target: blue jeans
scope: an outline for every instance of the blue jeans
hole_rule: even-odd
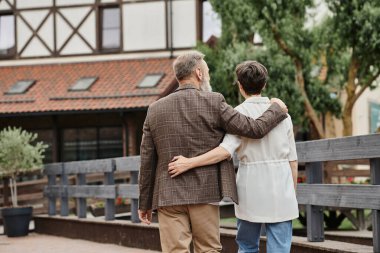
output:
[[[266,232],[267,236],[267,253],[290,253],[292,234],[292,221],[284,221],[286,222],[270,223],[265,223]],[[255,223],[243,220],[237,219],[237,234],[236,241],[239,247],[238,253],[250,253],[259,252],[260,232],[262,223]]]

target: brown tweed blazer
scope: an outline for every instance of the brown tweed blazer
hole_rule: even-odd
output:
[[[237,203],[237,194],[234,168],[232,162],[225,160],[218,164],[193,169],[174,178],[169,177],[168,164],[174,156],[181,155],[188,157],[193,157],[204,153],[218,146],[221,142],[226,132],[253,138],[261,138],[287,116],[277,104],[273,104],[260,118],[254,120],[239,113],[226,103],[224,98],[220,93],[200,91],[191,85],[182,86],[173,93],[155,102],[149,107],[143,128],[143,135],[140,152],[141,156],[141,165],[139,177],[139,209],[144,210],[156,209],[165,206],[218,202],[224,197],[229,197]]]

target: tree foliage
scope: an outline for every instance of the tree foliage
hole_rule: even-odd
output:
[[[16,128],[8,127],[0,132],[0,176],[4,176],[11,177],[11,190],[13,206],[17,206],[17,198],[16,177],[19,173],[41,168],[44,156],[43,154],[47,146],[41,142],[35,143],[38,134],[29,133],[21,128]]]
[[[216,90],[222,92],[230,103],[235,104],[239,102],[237,89],[231,85],[234,79],[234,69],[237,64],[245,60],[258,60],[268,68],[270,80],[265,93],[270,96],[277,96],[286,102],[295,124],[307,126],[309,121],[320,139],[324,137],[324,128],[321,116],[329,112],[338,117],[342,115],[345,128],[350,129],[344,134],[349,135],[352,130],[351,114],[354,103],[367,87],[375,88],[375,81],[379,74],[380,58],[380,1],[372,0],[326,0],[329,14],[317,22],[312,23],[313,17],[312,10],[316,8],[314,0],[296,0],[292,1],[278,0],[210,0],[214,9],[220,16],[222,23],[222,35],[214,49],[201,44],[198,48],[206,54],[206,61],[210,64],[211,81]],[[258,33],[262,37],[264,46],[258,47],[252,44],[252,37]],[[347,100],[340,104],[340,98],[343,90],[347,96]]]

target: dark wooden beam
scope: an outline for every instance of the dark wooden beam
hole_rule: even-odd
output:
[[[380,157],[380,134],[371,134],[371,135],[348,137],[333,139],[328,139],[312,141],[300,142],[296,142],[297,148],[298,159],[299,163],[308,162],[329,161],[342,160],[367,159]]]

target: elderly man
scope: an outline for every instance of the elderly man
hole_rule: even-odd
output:
[[[195,252],[221,252],[219,228],[219,207],[213,203],[218,202],[224,197],[228,197],[237,203],[237,193],[235,179],[235,173],[232,162],[225,160],[218,164],[191,170],[177,177],[172,179],[168,172],[168,164],[174,156],[181,155],[192,157],[206,152],[218,146],[221,142],[226,132],[251,138],[261,138],[286,117],[287,108],[278,98],[262,116],[255,120],[245,116],[236,111],[226,103],[222,95],[211,91],[208,66],[203,59],[204,55],[198,52],[192,52],[179,56],[174,63],[174,71],[180,87],[173,93],[157,101],[149,107],[143,129],[143,137],[141,145],[141,164],[139,180],[140,195],[139,200],[139,217],[142,222],[150,224],[151,220],[152,210],[158,210],[158,216],[162,251],[166,253],[189,252],[192,239]]]

